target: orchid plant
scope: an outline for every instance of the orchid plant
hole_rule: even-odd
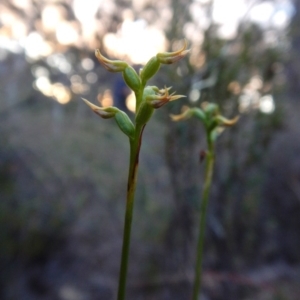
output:
[[[105,119],[114,118],[121,131],[128,137],[130,146],[130,154],[128,178],[126,206],[124,226],[123,239],[119,280],[118,295],[117,299],[121,300],[125,299],[126,287],[126,283],[130,245],[130,241],[135,193],[139,161],[139,156],[142,140],[143,130],[150,119],[155,109],[159,108],[169,102],[184,97],[183,95],[176,95],[174,92],[170,94],[171,87],[165,87],[160,89],[155,86],[146,86],[148,80],[156,74],[162,64],[172,64],[186,56],[189,51],[187,48],[187,42],[185,41],[183,47],[177,51],[160,53],[150,59],[146,65],[140,70],[139,74],[126,62],[118,60],[112,60],[108,59],[102,55],[99,49],[95,50],[95,54],[100,63],[110,72],[121,72],[124,80],[128,87],[134,92],[136,100],[136,110],[134,122],[132,122],[128,115],[123,111],[114,106],[104,107],[99,107],[84,99],[85,102],[96,114]]]
[[[194,282],[193,289],[192,299],[197,300],[199,296],[199,292],[201,291],[202,273],[203,250],[204,244],[205,230],[208,201],[213,177],[213,173],[215,161],[215,142],[217,138],[224,129],[224,127],[229,127],[234,125],[238,120],[238,116],[230,120],[221,115],[217,104],[204,102],[202,104],[202,108],[193,108],[183,107],[183,112],[178,115],[171,115],[171,118],[175,121],[185,120],[193,116],[197,118],[203,123],[206,135],[207,147],[206,151],[201,152],[200,160],[206,159],[205,175],[202,196],[200,212],[200,220],[197,247]]]

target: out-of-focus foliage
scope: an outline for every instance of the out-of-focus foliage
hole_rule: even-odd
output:
[[[105,106],[114,103],[124,109],[128,91],[118,76],[104,71],[94,57],[94,49],[99,48],[111,58],[123,59],[139,66],[158,52],[175,48],[184,37],[188,39],[191,49],[191,56],[170,69],[162,67],[156,84],[165,83],[181,94],[189,95],[186,99],[156,113],[155,120],[146,128],[140,164],[141,171],[135,213],[128,297],[148,299],[186,299],[191,287],[196,228],[203,169],[198,162],[199,152],[204,146],[203,134],[197,122],[171,123],[168,113],[179,113],[182,103],[197,107],[202,101],[217,102],[226,116],[240,115],[239,126],[221,135],[217,148],[217,162],[208,221],[208,240],[205,258],[204,293],[211,299],[298,299],[297,281],[299,261],[299,163],[298,152],[299,138],[297,106],[299,47],[299,1],[295,1],[294,8],[289,1],[185,1],[181,0],[163,1],[55,1],[3,0],[0,4],[0,258],[0,299],[113,299],[116,283],[122,228],[125,190],[121,188],[126,180],[127,150],[126,140],[114,127],[114,122],[99,122],[78,99],[83,96]],[[287,80],[291,89],[287,90]]]

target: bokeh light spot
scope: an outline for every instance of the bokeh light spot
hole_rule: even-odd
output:
[[[275,105],[273,97],[271,94],[269,94],[260,98],[259,107],[260,111],[266,114],[270,114],[274,112],[275,108]]]
[[[134,94],[133,92],[129,94],[126,99],[126,106],[131,112],[135,112],[136,108],[136,99]]]
[[[200,96],[200,91],[197,89],[192,89],[190,93],[189,94],[189,98],[190,102],[197,102],[199,100]]]
[[[54,98],[61,104],[67,104],[71,99],[71,94],[69,88],[60,83],[54,83],[52,87],[52,93]]]
[[[94,72],[90,72],[86,75],[86,79],[88,83],[92,84],[96,83],[98,79],[98,75]]]
[[[88,58],[85,58],[81,60],[81,65],[84,70],[89,71],[93,69],[94,67],[94,63],[92,59]]]
[[[52,92],[52,85],[49,79],[50,78],[44,77],[46,76],[42,76],[38,78],[34,81],[33,87],[38,90],[43,94],[48,97],[51,97],[53,95]]]
[[[100,103],[103,107],[112,106],[113,104],[113,99],[112,94],[110,89],[108,89],[102,94],[104,95],[98,94],[97,98]]]
[[[79,35],[77,31],[75,23],[65,21],[59,23],[56,28],[56,37],[58,42],[63,45],[68,45],[75,44],[77,40],[78,42],[79,36]]]

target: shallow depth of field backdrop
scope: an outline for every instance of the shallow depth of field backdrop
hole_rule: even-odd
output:
[[[134,103],[119,75],[107,72],[94,58],[94,49],[99,48],[107,57],[129,61],[137,69],[158,52],[177,49],[184,37],[188,40],[191,50],[190,55],[175,65],[163,66],[152,82],[157,85],[165,84],[188,97],[159,110],[146,128],[141,152],[128,279],[128,300],[187,300],[191,290],[200,199],[204,165],[199,163],[199,152],[206,149],[201,123],[194,120],[172,124],[169,113],[179,114],[182,105],[199,106],[201,102],[210,101],[218,103],[226,117],[241,116],[238,125],[224,132],[217,143],[217,160],[209,207],[204,263],[203,300],[295,300],[300,298],[300,12],[300,0],[274,0],[162,0],[158,1],[96,0],[1,0],[0,5],[0,298],[4,300],[74,300],[115,300],[121,247],[129,147],[127,139],[118,129],[114,121],[100,119],[82,103],[81,96],[104,106],[113,104],[131,113]]]

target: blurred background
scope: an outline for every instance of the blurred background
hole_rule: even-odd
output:
[[[127,137],[120,132],[113,120],[103,120],[91,112],[79,98],[84,97],[96,104],[119,106],[133,118],[134,100],[119,74],[108,73],[95,59],[94,50],[98,47],[108,58],[127,60],[137,69],[158,52],[179,49],[184,37],[189,41],[190,55],[176,64],[162,67],[151,83],[160,87],[169,86],[188,97],[158,109],[144,131],[134,215],[128,283],[128,299],[189,300],[192,286],[196,238],[204,165],[199,163],[199,153],[207,147],[201,124],[198,120],[176,123],[170,122],[169,113],[178,114],[183,105],[198,106],[205,101],[217,102],[226,117],[241,116],[237,126],[224,131],[217,142],[217,160],[209,207],[204,263],[203,300],[239,300],[300,299],[300,136],[299,115],[300,75],[300,0],[282,0],[133,0],[0,0],[0,299],[42,299],[57,300],[115,299],[121,249],[129,148]]]

